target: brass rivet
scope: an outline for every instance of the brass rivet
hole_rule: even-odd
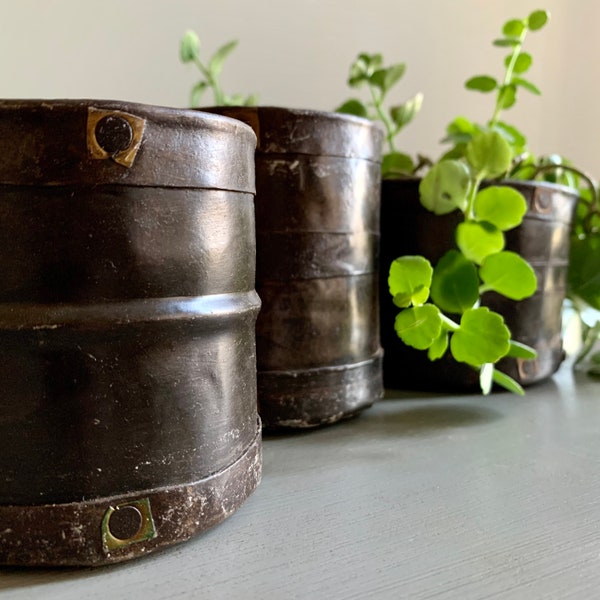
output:
[[[131,145],[133,138],[133,131],[129,122],[124,118],[117,116],[105,116],[97,122],[95,129],[95,135],[98,145],[106,152],[111,155],[116,154],[125,150]]]
[[[120,540],[128,540],[138,535],[143,525],[143,520],[140,512],[134,505],[126,505],[116,509],[110,516],[108,523],[108,528],[111,534],[116,538]]]

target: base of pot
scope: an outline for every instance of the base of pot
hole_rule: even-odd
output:
[[[260,416],[266,429],[293,428],[307,428],[330,424],[355,415],[370,406],[383,396],[382,367],[382,350],[368,360],[357,363],[294,371],[258,371],[258,395]]]
[[[20,566],[98,566],[132,559],[186,540],[220,522],[237,510],[254,490],[260,481],[262,461],[260,426],[255,439],[235,463],[224,469],[199,481],[66,504],[0,506],[0,564]]]

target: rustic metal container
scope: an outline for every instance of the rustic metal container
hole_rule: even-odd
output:
[[[538,279],[538,289],[533,297],[517,302],[490,292],[484,295],[482,303],[503,315],[514,339],[534,347],[539,355],[536,360],[502,359],[498,367],[525,386],[544,380],[557,370],[564,357],[561,334],[562,306],[566,292],[571,221],[578,197],[574,190],[558,185],[539,182],[503,181],[523,194],[529,208],[522,225],[506,233],[506,249],[517,252],[532,264]],[[443,216],[436,216],[424,209],[419,202],[418,179],[383,180],[381,215],[382,222],[380,295],[381,299],[381,336],[384,349],[384,384],[389,388],[446,391],[479,390],[478,374],[469,367],[456,362],[449,354],[437,361],[430,363],[425,353],[406,346],[397,337],[394,330],[394,320],[398,310],[393,304],[387,285],[387,276],[391,262],[397,257],[408,254],[422,254],[435,264],[448,249],[455,247],[454,230],[460,219],[458,212]]]
[[[256,405],[255,321],[260,302],[254,288],[255,264],[253,131],[244,124],[215,115],[108,101],[0,101],[0,565],[98,565],[137,557],[185,539],[221,521],[239,507],[259,482],[261,467],[260,427]]]
[[[379,200],[382,133],[371,121],[340,114],[270,107],[246,108],[209,109],[241,120],[252,126],[258,138],[256,161],[257,290],[263,303],[257,323],[258,402],[261,418],[267,428],[308,427],[331,423],[355,414],[369,406],[382,395],[381,354],[379,335],[377,256],[379,244]]]

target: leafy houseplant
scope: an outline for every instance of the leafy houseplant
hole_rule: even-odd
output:
[[[241,94],[227,95],[222,89],[219,79],[226,59],[238,44],[237,40],[231,41],[218,48],[206,64],[200,58],[200,39],[195,31],[187,30],[181,40],[180,45],[180,60],[184,63],[193,63],[198,69],[202,77],[193,87],[191,91],[190,105],[195,108],[200,105],[200,99],[206,90],[212,89],[215,104],[219,106],[255,106],[258,100],[257,96],[253,94],[246,96]]]
[[[495,181],[519,170],[521,175],[535,162],[527,152],[525,137],[514,127],[501,120],[503,112],[515,103],[519,90],[540,93],[524,76],[532,63],[532,57],[521,49],[527,33],[541,29],[549,19],[546,11],[535,11],[525,19],[508,21],[503,28],[503,37],[493,44],[509,49],[503,78],[499,81],[488,75],[473,77],[466,82],[467,89],[497,93],[492,118],[484,125],[475,124],[463,117],[456,118],[448,128],[447,138],[453,145],[421,180],[388,181],[384,172],[382,204],[382,270],[392,262],[387,284],[400,313],[392,317],[395,332],[406,345],[426,351],[429,361],[447,361],[449,354],[457,361],[479,372],[479,386],[487,394],[494,382],[516,393],[523,393],[520,383],[497,367],[509,356],[521,366],[537,356],[534,349],[513,340],[504,318],[508,312],[518,313],[514,306],[526,303],[539,288],[534,270],[519,252],[527,245],[521,242],[520,226],[533,204],[531,185]],[[425,236],[430,242],[421,240],[410,248],[416,225],[413,221],[405,227],[402,219],[408,219],[407,206],[397,196],[418,185],[421,206],[437,216],[432,219],[424,217],[417,210],[412,216],[427,223]],[[394,360],[386,319],[391,311],[383,300],[382,305],[382,338],[387,357],[384,361],[384,376],[389,387],[388,368],[399,371],[407,356]],[[546,356],[546,343],[542,340],[544,351],[542,370],[552,371],[558,359],[555,352],[549,360]],[[392,189],[396,208],[389,209],[386,197]],[[555,312],[562,300],[553,299],[551,308],[540,312]],[[398,246],[408,255],[393,260],[398,255]],[[414,248],[419,245],[423,255],[414,255]],[[435,251],[423,247],[429,243],[437,247]],[[415,172],[407,168],[404,173],[406,178]],[[574,201],[572,197],[567,200],[569,207]],[[449,239],[439,244],[440,237]]]
[[[337,112],[353,115],[381,122],[385,131],[385,150],[382,161],[382,177],[387,178],[401,177],[420,169],[422,162],[415,163],[408,154],[398,151],[396,144],[396,139],[401,130],[412,121],[421,109],[423,96],[420,92],[404,103],[387,107],[386,100],[389,93],[404,75],[406,68],[405,63],[397,63],[384,67],[382,54],[360,53],[351,66],[347,84],[354,89],[364,87],[368,89],[370,99],[365,101],[355,97],[348,100],[336,109]],[[422,161],[422,157],[417,157]]]

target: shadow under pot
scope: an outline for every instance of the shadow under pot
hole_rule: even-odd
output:
[[[506,358],[497,363],[499,368],[525,386],[544,380],[557,370],[564,358],[562,343],[562,306],[566,295],[571,221],[578,198],[576,192],[563,186],[541,182],[503,181],[502,185],[508,185],[522,193],[526,200],[528,209],[522,224],[506,233],[506,248],[519,254],[531,264],[537,276],[538,286],[534,296],[521,301],[514,301],[491,292],[484,294],[481,303],[502,315],[514,339],[536,349],[538,356],[533,360]],[[454,231],[462,216],[458,211],[438,217],[421,206],[419,199],[419,179],[384,180],[382,184],[380,286],[381,310],[381,337],[384,350],[384,383],[387,388],[441,391],[480,391],[478,373],[466,365],[455,361],[449,353],[437,361],[429,361],[425,352],[408,347],[397,336],[394,329],[394,321],[399,309],[393,304],[387,282],[390,265],[394,259],[404,255],[423,255],[435,265],[446,251],[455,247]]]
[[[245,124],[216,115],[108,101],[9,101],[0,104],[0,565],[99,565],[137,557],[186,539],[215,524],[236,510],[259,483],[261,468],[261,444],[256,402],[255,323],[260,303],[255,291],[254,162],[255,135]]]
[[[251,125],[257,135],[256,167],[257,289],[263,304],[257,321],[258,400],[260,416],[267,428],[302,428],[332,423],[356,414],[382,396],[381,353],[379,337],[378,275],[380,166],[382,133],[368,120],[332,113],[271,107],[209,108]]]

